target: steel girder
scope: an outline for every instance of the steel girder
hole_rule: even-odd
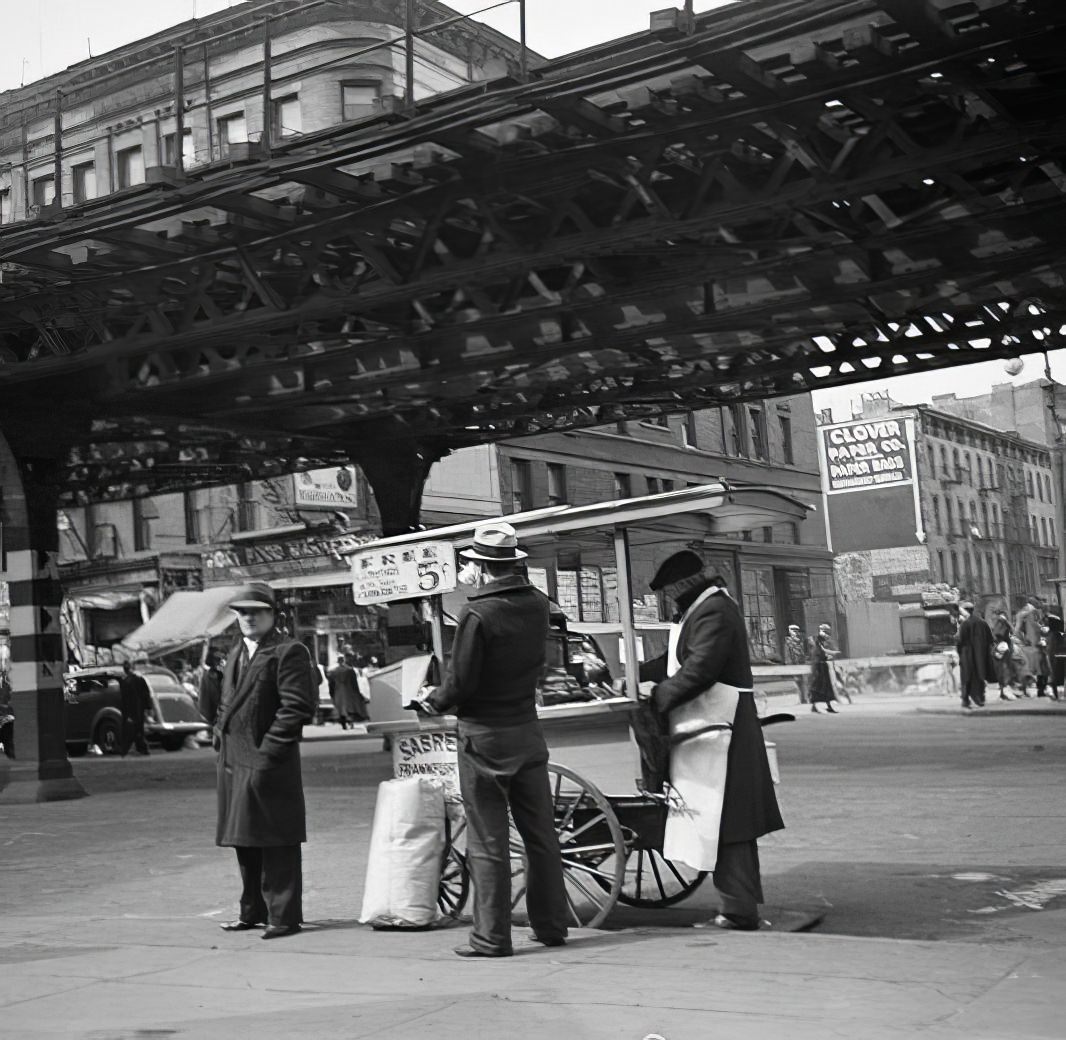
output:
[[[1066,10],[1053,0],[912,3],[908,0],[781,0],[736,4],[700,18],[696,33],[643,34],[546,65],[530,83],[505,82],[438,97],[411,116],[395,113],[293,143],[280,158],[110,200],[0,234],[0,399],[6,431],[35,399],[56,403],[56,448],[70,441],[67,494],[124,495],[330,463],[403,435],[438,452],[465,444],[781,394],[1056,346],[1066,322]]]

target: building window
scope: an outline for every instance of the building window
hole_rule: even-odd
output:
[[[1035,497],[1033,480],[1031,471],[1025,471],[1025,477],[1026,491],[1027,497],[1031,498]]]
[[[531,463],[527,460],[512,459],[511,464],[512,486],[512,508],[514,512],[521,512],[531,509],[533,505]]]
[[[945,561],[944,552],[941,550],[937,550],[937,560],[938,572],[936,576],[939,581],[947,581],[947,576],[945,572]]]
[[[1035,515],[1030,515],[1030,531],[1031,541],[1036,544],[1039,544],[1038,525]]]
[[[566,504],[568,500],[566,476],[566,466],[559,464],[548,464],[548,504],[553,506]]]
[[[950,554],[951,566],[951,577],[949,580],[954,584],[958,584],[960,577],[957,552],[953,549]]]
[[[945,517],[945,533],[950,534],[954,533],[954,523],[953,518],[952,503],[950,498],[945,497],[944,501]]]
[[[661,490],[664,492],[671,492],[674,490],[675,484],[674,480],[669,478],[663,478],[661,481]]]
[[[186,491],[183,496],[183,500],[185,535],[186,544],[196,544],[200,542],[200,515],[196,505],[194,492]]]
[[[158,518],[158,512],[153,501],[149,499],[133,499],[133,527],[134,551],[149,551],[152,547],[152,538],[151,521]]]
[[[742,567],[743,607],[753,658],[762,661],[779,660],[773,572],[771,567]]]
[[[73,200],[76,205],[97,198],[97,187],[94,161],[72,166],[72,177]]]
[[[144,183],[145,175],[142,146],[135,146],[116,152],[117,183],[119,190]]]
[[[183,168],[193,165],[195,161],[195,149],[192,129],[184,129],[182,137],[181,159]],[[176,166],[178,157],[176,148],[177,134],[175,132],[164,135],[163,140],[163,164],[167,166]]]
[[[647,494],[658,494],[660,490],[660,486],[658,478],[653,476],[649,476],[646,478],[647,486]]]
[[[627,499],[632,497],[631,482],[631,477],[629,473],[621,472],[614,472],[614,495],[615,499]]]
[[[0,191],[0,225],[12,222],[11,199],[11,194],[10,189],[4,189]]]
[[[748,407],[749,438],[753,457],[756,459],[766,461],[768,457],[765,416],[762,407]]]
[[[1045,490],[1045,500],[1049,503],[1053,502],[1051,486],[1050,476],[1046,475],[1044,476]]]
[[[778,412],[778,419],[781,438],[782,450],[782,456],[784,464],[789,465],[794,465],[794,450],[791,417],[781,412]]]
[[[942,531],[941,522],[940,503],[938,497],[934,495],[932,498],[933,520],[934,532],[939,533]]]
[[[237,510],[236,523],[238,531],[252,531],[257,529],[257,504],[254,497],[252,484],[243,482],[237,485]]]
[[[233,145],[247,142],[247,126],[246,119],[243,113],[224,117],[217,120],[217,135],[220,158],[225,158],[229,156]]]
[[[743,411],[741,406],[734,405],[720,408],[722,426],[722,450],[724,454],[740,458],[744,453]]]
[[[1041,531],[1044,546],[1047,546],[1051,544],[1047,520],[1046,516],[1040,519]]]
[[[32,181],[31,191],[32,195],[32,205],[39,207],[49,206],[55,200],[55,183],[54,174],[37,178]]]
[[[297,95],[291,95],[276,100],[273,104],[273,119],[272,132],[275,139],[281,139],[298,135],[302,132],[302,117],[299,99]]]
[[[373,113],[376,109],[380,94],[380,83],[372,81],[365,82],[347,82],[341,84],[342,120],[346,122],[365,117]]]
[[[697,431],[696,416],[694,412],[686,413],[682,427],[682,440],[685,447],[696,449],[698,447],[697,438]]]

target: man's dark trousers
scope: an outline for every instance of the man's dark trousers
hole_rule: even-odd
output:
[[[242,882],[239,917],[241,921],[252,924],[265,923],[282,927],[299,926],[302,922],[302,858],[300,845],[263,847],[235,846]]]
[[[467,861],[474,889],[473,928],[469,944],[475,949],[491,953],[511,953],[511,860],[509,836],[508,805],[525,846],[527,863],[525,899],[532,932],[541,939],[565,938],[567,931],[567,903],[558,838],[555,830],[551,791],[547,772],[548,752],[538,723],[498,727],[460,720],[458,726],[458,757],[460,784],[467,818]]]
[[[122,720],[121,731],[121,755],[125,757],[133,746],[142,755],[150,754],[145,734],[143,713],[139,713],[137,716],[127,717]]]

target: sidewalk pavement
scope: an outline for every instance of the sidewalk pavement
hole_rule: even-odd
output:
[[[466,940],[464,927],[412,933],[376,932],[347,921],[324,922],[290,938],[264,943],[257,932],[222,934],[215,915],[189,919],[158,906],[153,912],[72,920],[4,915],[0,1015],[4,1035],[23,1040],[121,1040],[138,1037],[174,1037],[180,1040],[286,1040],[297,1035],[315,1040],[488,1040],[562,1037],[595,1040],[686,1040],[772,1038],[823,1040],[828,1036],[878,1040],[920,1035],[927,1040],[1060,1038],[1066,979],[1066,910],[1017,917],[1014,934],[996,944],[876,940],[805,933],[734,933],[642,927],[618,932],[577,930],[565,948],[547,950],[522,938],[511,959],[464,960],[451,951]]]

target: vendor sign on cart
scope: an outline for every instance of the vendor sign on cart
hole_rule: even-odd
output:
[[[438,595],[456,589],[455,551],[449,542],[418,542],[411,544],[377,549],[356,553],[351,558],[354,600],[358,605],[367,605]]]

